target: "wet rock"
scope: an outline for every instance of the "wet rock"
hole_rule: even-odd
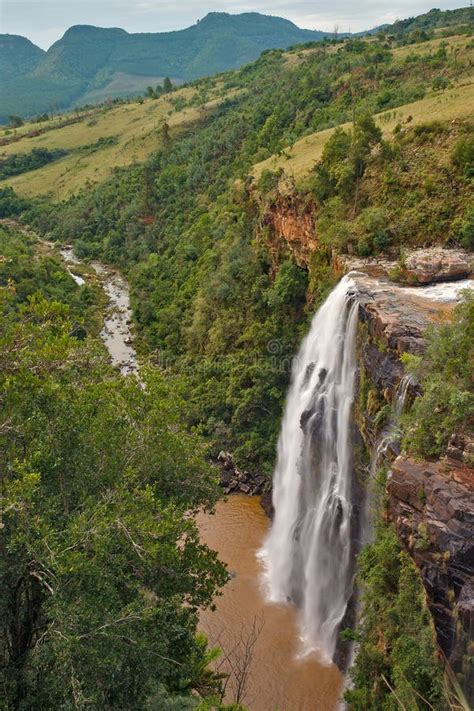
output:
[[[272,519],[274,515],[274,511],[272,497],[272,490],[270,485],[265,492],[264,491],[261,497],[261,505],[268,517]]]
[[[219,484],[223,487],[226,494],[234,492],[239,492],[251,495],[258,495],[262,494],[269,482],[267,478],[262,475],[244,470],[240,470],[235,464],[231,453],[222,450],[216,458],[220,468]]]
[[[220,485],[224,487],[229,486],[233,476],[232,472],[223,468],[220,473]]]

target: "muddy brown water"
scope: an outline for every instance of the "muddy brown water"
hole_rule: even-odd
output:
[[[197,520],[202,540],[219,553],[220,558],[227,563],[232,578],[216,601],[216,611],[206,610],[201,614],[200,626],[211,642],[222,647],[225,654],[230,654],[230,662],[223,664],[220,671],[231,672],[231,666],[245,670],[245,643],[257,638],[250,655],[251,663],[248,667],[249,674],[242,703],[250,711],[334,711],[338,708],[343,679],[336,666],[325,666],[315,657],[299,658],[299,642],[296,612],[292,606],[281,606],[266,602],[261,581],[262,565],[256,556],[270,524],[257,498],[234,494],[226,501],[219,502],[214,515],[200,514]],[[228,682],[227,702],[234,700],[237,683],[232,672]]]

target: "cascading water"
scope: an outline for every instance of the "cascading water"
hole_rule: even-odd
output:
[[[371,468],[371,477],[374,478],[380,461],[386,454],[390,446],[399,443],[402,435],[400,428],[400,418],[403,413],[410,387],[413,383],[413,379],[410,374],[406,374],[401,379],[394,397],[393,410],[393,416],[390,421],[387,429],[383,431],[375,445],[372,455]]]
[[[346,612],[353,588],[354,548],[354,512],[355,490],[351,451],[351,413],[354,394],[356,367],[355,353],[358,305],[348,298],[355,286],[350,275],[342,279],[315,315],[310,330],[293,365],[292,382],[289,392],[278,447],[278,459],[273,481],[274,522],[261,554],[264,559],[270,598],[276,602],[294,602],[301,611],[302,635],[305,651],[318,650],[327,661],[333,660],[340,626]]]

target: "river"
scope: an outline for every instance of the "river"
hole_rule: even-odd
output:
[[[300,646],[296,613],[293,606],[271,604],[266,601],[262,587],[262,566],[256,555],[268,531],[270,523],[261,506],[258,498],[232,494],[227,501],[218,502],[215,515],[200,514],[197,521],[203,541],[219,553],[220,558],[227,563],[232,576],[221,597],[217,598],[215,611],[207,610],[201,614],[200,625],[212,644],[222,647],[225,654],[230,654],[230,660],[219,669],[231,673],[228,685],[227,702],[234,700],[238,682],[231,668],[245,667],[245,656],[249,657],[249,672],[242,704],[251,711],[333,711],[337,709],[343,683],[342,677],[335,665],[324,665],[315,656],[299,658]],[[247,650],[253,637],[257,637],[253,649]]]
[[[138,374],[138,366],[137,355],[133,345],[133,341],[131,329],[132,317],[132,311],[130,305],[129,287],[126,280],[121,274],[97,261],[92,261],[90,265],[96,274],[108,299],[108,307],[104,317],[104,325],[100,335],[108,351],[112,365],[119,369],[122,375]],[[80,286],[86,283],[85,279],[73,271],[74,265],[83,264],[81,260],[75,255],[71,246],[65,246],[60,249],[60,253],[66,263],[68,272],[73,280]],[[53,243],[46,243],[52,247]]]

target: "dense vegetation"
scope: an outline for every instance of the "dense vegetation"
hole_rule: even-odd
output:
[[[66,151],[58,149],[52,151],[45,148],[34,148],[29,154],[16,154],[0,160],[0,180],[32,170],[37,169],[45,165],[66,155]]]
[[[416,711],[441,710],[445,708],[442,667],[436,653],[434,629],[424,598],[424,592],[415,565],[407,553],[403,551],[393,528],[385,523],[380,523],[373,544],[367,546],[359,557],[359,578],[362,596],[362,618],[356,638],[359,646],[355,664],[351,671],[354,688],[345,692],[345,699],[351,711],[393,711],[404,708]]]
[[[205,640],[195,635],[198,608],[210,604],[227,574],[214,553],[201,544],[190,512],[201,506],[211,507],[216,499],[214,476],[205,462],[202,444],[182,428],[182,405],[157,373],[144,373],[145,391],[132,379],[123,379],[107,366],[102,347],[91,338],[82,341],[70,336],[73,314],[88,318],[87,287],[77,288],[55,258],[33,251],[26,237],[1,231],[1,282],[0,445],[2,464],[4,546],[1,552],[1,627],[2,689],[7,707],[21,709],[94,708],[169,708],[195,708],[201,699],[219,692],[219,681],[206,669],[209,658]]]
[[[398,126],[391,141],[383,140],[381,131],[367,115],[356,119],[353,132],[337,129],[325,146],[322,159],[315,169],[314,174],[301,188],[302,195],[316,198],[320,207],[318,211],[317,232],[322,243],[343,253],[354,253],[362,257],[378,254],[389,253],[400,256],[400,267],[403,267],[403,253],[407,248],[426,246],[435,243],[474,249],[472,204],[471,197],[474,137],[471,123],[461,121],[449,123],[433,122],[411,128]]]
[[[454,433],[461,436],[464,434],[472,436],[474,429],[474,391],[472,375],[472,365],[474,361],[474,299],[471,291],[467,291],[464,301],[455,310],[453,323],[440,326],[432,331],[428,336],[428,346],[423,358],[414,356],[405,357],[407,365],[421,382],[423,393],[421,397],[417,398],[406,418],[405,446],[417,455],[426,457],[439,456],[445,453],[450,436]]]
[[[43,298],[68,305],[68,313],[70,318],[96,335],[100,329],[100,316],[98,312],[103,300],[102,291],[99,287],[86,284],[80,289],[64,268],[59,258],[44,248],[44,253],[39,253],[36,238],[18,232],[14,229],[0,226],[0,289],[8,289],[15,297],[3,306],[9,310],[17,311],[26,306],[39,291]]]

